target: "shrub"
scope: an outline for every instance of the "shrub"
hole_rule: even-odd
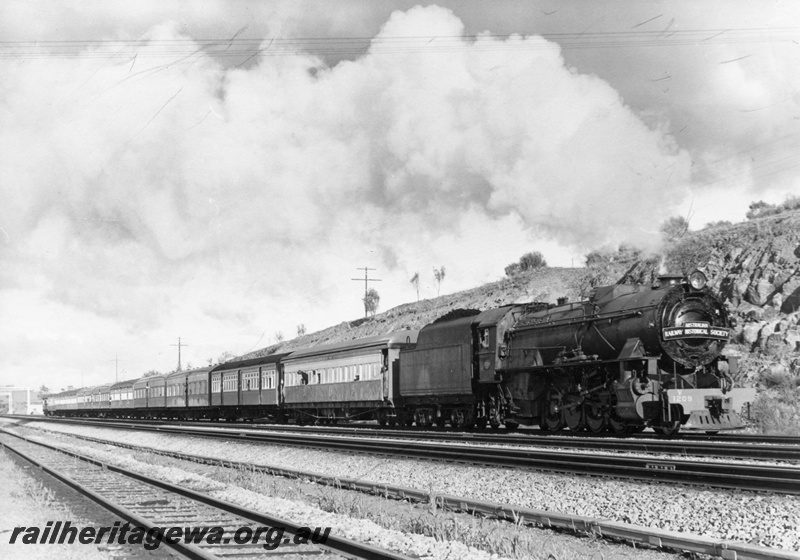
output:
[[[524,271],[532,269],[547,267],[546,261],[541,253],[537,251],[533,251],[525,254],[520,258],[519,263],[520,269]]]
[[[666,242],[673,242],[685,236],[689,229],[689,223],[683,216],[673,216],[662,223],[660,227],[660,231]]]
[[[512,263],[505,267],[505,274],[509,277],[519,273],[520,271],[520,266],[518,262],[516,263]]]
[[[776,205],[770,204],[763,201],[752,202],[749,207],[749,210],[746,215],[746,218],[750,220],[763,217],[782,213],[798,209],[800,209],[800,196],[788,196],[782,204]]]
[[[769,390],[759,393],[753,406],[753,415],[755,419],[755,426],[760,434],[800,435],[800,408],[797,403],[800,399],[800,390],[796,389],[785,388]]]
[[[505,267],[505,274],[509,277],[524,271],[547,267],[547,262],[541,253],[537,251],[532,251],[521,256],[518,262],[510,264]]]

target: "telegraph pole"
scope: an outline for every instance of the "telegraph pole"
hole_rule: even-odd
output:
[[[178,344],[173,344],[170,346],[177,346],[178,348],[178,364],[177,371],[181,371],[181,347],[184,346],[189,346],[186,344],[181,342],[181,338],[179,336],[178,338]]]
[[[118,364],[119,360],[118,355],[115,355],[115,359],[113,360],[111,360],[115,362],[115,378],[118,383]]]
[[[357,270],[364,270],[364,277],[363,279],[365,287],[364,298],[365,296],[365,301],[368,293],[368,282],[376,282],[383,281],[380,279],[368,278],[369,271],[373,271],[377,269],[366,267],[362,268],[357,268]],[[361,278],[351,278],[351,280],[357,281],[361,281]],[[365,318],[367,316],[366,302],[365,304]]]

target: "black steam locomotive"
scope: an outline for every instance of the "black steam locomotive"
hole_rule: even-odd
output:
[[[733,388],[737,362],[720,354],[731,333],[725,308],[706,286],[706,277],[698,270],[686,278],[664,275],[652,286],[621,284],[595,288],[585,301],[510,305],[484,311],[457,310],[417,331],[403,331],[338,344],[313,347],[286,354],[226,363],[210,368],[78,390],[53,396],[47,402],[48,415],[230,419],[256,418],[299,423],[333,423],[341,420],[374,419],[380,423],[463,428],[493,426],[514,429],[521,424],[538,424],[542,429],[626,433],[650,427],[665,436],[683,429],[717,431],[743,427],[741,411],[749,412],[755,389]]]
[[[740,412],[755,398],[754,389],[733,388],[736,360],[720,354],[731,332],[725,306],[707,289],[705,276],[697,270],[687,278],[663,276],[652,286],[621,284],[596,288],[585,301],[574,303],[512,305],[426,326],[421,330],[415,347],[401,352],[401,389],[403,408],[419,424],[448,422],[455,426],[468,426],[474,423],[515,427],[521,424],[538,424],[542,429],[626,433],[650,426],[666,436],[682,428],[712,431],[741,428]]]

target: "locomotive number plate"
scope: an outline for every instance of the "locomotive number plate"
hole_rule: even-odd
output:
[[[731,329],[724,327],[712,326],[706,322],[688,322],[680,326],[662,328],[662,336],[665,341],[688,338],[706,338],[720,340],[728,340]]]
[[[669,398],[671,403],[692,402],[693,400],[693,396],[691,395],[675,395],[673,394],[669,396]]]

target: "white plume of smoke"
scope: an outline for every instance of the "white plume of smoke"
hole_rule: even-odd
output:
[[[456,39],[463,34],[462,24],[448,9],[419,7],[392,15],[365,56],[329,68],[313,56],[268,56],[268,42],[253,66],[225,67],[168,23],[151,30],[143,42],[182,41],[182,55],[137,56],[133,45],[128,59],[102,43],[68,59],[2,60],[4,106],[0,139],[3,206],[0,221],[10,240],[0,251],[59,300],[107,314],[123,309],[145,322],[153,318],[140,302],[205,310],[254,307],[254,302],[289,314],[299,292],[317,294],[316,301],[330,303],[339,292],[330,282],[330,270],[352,270],[354,260],[375,249],[384,268],[413,269],[421,252],[437,263],[458,261],[464,281],[485,273],[485,260],[471,266],[477,244],[485,257],[495,251],[497,273],[535,233],[584,250],[608,243],[657,239],[657,225],[684,198],[689,178],[689,159],[661,129],[646,126],[604,80],[566,68],[557,45],[540,37]],[[175,291],[191,285],[204,300],[174,298]],[[5,274],[0,285],[20,287],[17,278]],[[238,294],[215,306],[220,291]],[[423,45],[411,37],[444,37]],[[254,278],[246,287],[239,284],[241,275]],[[467,235],[475,244],[457,246]]]

